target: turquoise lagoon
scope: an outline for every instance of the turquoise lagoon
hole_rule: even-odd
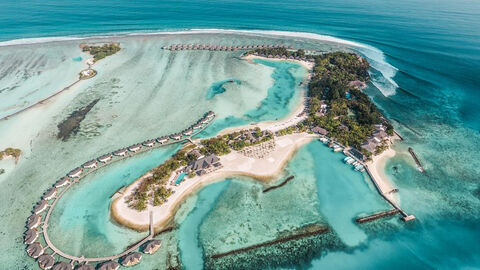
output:
[[[399,189],[402,207],[418,217],[416,222],[406,225],[393,218],[358,227],[350,221],[353,216],[383,208],[375,193],[361,174],[352,171],[354,182],[342,180],[343,172],[333,173],[327,168],[324,173],[337,176],[341,180],[317,178],[323,173],[308,169],[296,173],[296,179],[283,188],[260,197],[261,183],[235,178],[222,192],[212,193],[215,203],[199,203],[200,211],[194,214],[197,201],[193,195],[176,217],[180,225],[197,240],[186,242],[179,229],[161,237],[166,247],[154,256],[145,256],[137,269],[163,269],[167,265],[179,265],[179,259],[191,253],[194,258],[275,238],[277,234],[313,222],[323,222],[334,228],[334,234],[260,250],[256,253],[226,258],[226,265],[247,268],[249,260],[267,268],[340,269],[475,269],[479,267],[479,159],[478,111],[479,37],[479,4],[471,1],[423,1],[421,6],[413,1],[358,1],[323,3],[316,1],[284,1],[272,3],[239,0],[232,2],[166,2],[156,7],[146,3],[121,1],[116,5],[97,5],[90,1],[75,3],[89,8],[70,10],[61,5],[25,2],[5,4],[0,19],[5,31],[0,31],[0,39],[114,32],[135,30],[180,29],[191,27],[221,27],[286,30],[328,34],[368,44],[380,49],[357,48],[372,62],[373,85],[365,91],[393,122],[406,141],[395,145],[398,155],[387,163],[386,172]],[[126,145],[182,129],[210,108],[219,114],[220,127],[205,136],[213,135],[224,127],[249,123],[246,113],[257,109],[272,87],[273,69],[263,65],[248,65],[236,59],[235,53],[186,52],[165,54],[160,48],[163,44],[188,42],[241,44],[247,42],[291,42],[300,47],[323,50],[344,49],[343,45],[305,38],[306,34],[289,32],[287,38],[265,36],[214,34],[112,38],[121,40],[126,49],[96,67],[100,71],[95,80],[83,83],[76,90],[63,93],[54,104],[42,106],[40,113],[26,113],[0,124],[0,148],[17,145],[26,153],[17,165],[0,163],[7,171],[0,179],[4,203],[0,208],[1,219],[9,221],[0,230],[1,262],[10,269],[36,269],[36,263],[26,256],[21,237],[25,220],[32,206],[56,179],[83,161]],[[67,37],[68,41],[28,45],[32,40],[16,41],[0,48],[1,74],[0,112],[4,115],[19,110],[74,81],[83,63],[70,60],[78,55],[78,42]],[[97,98],[101,99],[82,124],[77,134],[69,142],[56,141],[56,125],[71,112]],[[236,78],[242,81],[241,91],[225,91],[207,102],[205,93],[212,84],[226,78]],[[365,199],[373,206],[365,208],[358,197],[347,198],[334,187],[344,187],[345,183],[352,184],[356,189],[372,191]],[[315,144],[304,147],[290,164],[299,166],[317,161],[307,149],[317,148]],[[409,145],[414,148],[427,170],[427,174],[418,173],[406,150]],[[116,239],[118,234],[106,232],[100,238],[90,231],[82,242],[86,245],[102,239]],[[222,222],[222,213],[230,224],[220,223],[221,232],[214,236],[213,221]],[[338,216],[329,208],[334,198],[348,200],[344,203],[338,202]],[[290,186],[299,198],[285,206],[281,199],[291,199]],[[32,12],[46,23],[34,24],[27,18]],[[338,160],[321,160],[334,171]],[[128,238],[111,241],[120,245],[134,239],[134,232]],[[96,16],[105,9],[121,16]],[[204,257],[208,269],[219,265]],[[238,195],[234,203],[225,204],[232,195]],[[318,147],[313,156],[326,154]],[[182,243],[192,243],[188,248],[177,248]],[[135,20],[124,21],[127,16],[140,16]],[[301,173],[305,173],[305,181],[298,181]],[[147,168],[140,166],[139,176]],[[222,12],[211,12],[222,7]]]

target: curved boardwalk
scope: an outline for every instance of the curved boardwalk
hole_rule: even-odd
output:
[[[97,162],[97,166],[89,169],[84,168],[81,174],[76,178],[70,178],[71,182],[58,194],[52,204],[50,205],[44,220],[41,233],[43,236],[47,246],[49,248],[56,254],[64,258],[71,260],[72,264],[76,261],[80,263],[97,262],[115,260],[137,249],[149,240],[153,239],[155,235],[153,223],[153,213],[150,211],[150,226],[149,235],[144,238],[140,241],[119,254],[103,257],[87,258],[83,256],[73,256],[62,251],[51,242],[48,232],[48,228],[51,215],[56,204],[61,198],[74,184],[79,182],[83,178],[101,168],[110,164],[159,147],[188,141],[193,142],[191,138],[205,129],[214,120],[215,116],[214,112],[210,112],[205,114],[203,118],[196,123],[201,123],[207,119],[208,121],[192,132],[192,128],[186,130],[191,130],[191,135],[182,135],[181,138],[177,140],[173,139],[168,139],[168,141],[164,143],[156,143],[151,146],[146,146],[140,143],[140,150],[133,152],[129,151],[123,156],[118,157],[112,155],[111,159],[105,163]],[[174,136],[173,134],[168,137]]]

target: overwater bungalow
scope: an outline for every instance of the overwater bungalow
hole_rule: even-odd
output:
[[[172,133],[171,138],[175,140],[179,140],[183,137],[182,136],[181,134],[173,134]]]
[[[84,265],[79,265],[74,269],[77,270],[95,270],[95,267],[93,265],[83,264]]]
[[[112,159],[112,154],[108,153],[110,154],[103,155],[98,158],[99,161],[103,163],[106,163]]]
[[[39,214],[45,210],[48,206],[48,202],[44,200],[41,200],[34,208],[33,210],[34,214]]]
[[[157,142],[161,144],[163,144],[167,142],[168,142],[168,137],[160,137],[156,139]]]
[[[41,221],[41,216],[37,214],[32,214],[27,220],[27,228],[30,229],[34,229],[38,227],[40,225]]]
[[[73,269],[73,265],[69,263],[62,261],[57,263],[53,266],[52,270],[71,270]]]
[[[57,181],[54,186],[57,188],[63,187],[64,186],[70,183],[70,179],[67,177],[63,177]]]
[[[83,164],[82,167],[84,168],[93,169],[91,168],[96,168],[97,166],[97,162],[96,160],[92,160],[90,161],[89,161]]]
[[[161,246],[161,241],[159,240],[154,239],[147,242],[143,247],[143,252],[147,254],[154,254]]]
[[[169,48],[167,47],[169,46],[162,46],[162,50],[163,48],[164,50]]]
[[[45,192],[43,196],[43,200],[48,200],[46,201],[53,199],[57,194],[57,189],[55,188],[51,188]]]
[[[125,156],[127,152],[127,149],[123,148],[125,149],[120,149],[116,151],[113,152],[113,155],[118,156]]]
[[[36,242],[27,246],[27,251],[26,249],[28,256],[29,256],[36,259],[44,253],[44,250],[42,246],[39,242]]]
[[[143,143],[144,146],[149,147],[153,147],[155,144],[155,140],[151,139],[152,140],[148,140]]]
[[[209,122],[209,119],[206,117],[205,117],[201,119],[200,122],[201,124],[205,124]]]
[[[142,145],[141,147],[141,144],[134,144],[136,145],[131,145],[133,146],[128,147],[128,150],[131,152],[136,152],[141,149]]]
[[[184,131],[183,134],[183,135],[188,136],[189,136],[193,133],[193,129],[188,129]]]
[[[109,261],[102,264],[101,265],[98,269],[99,270],[117,270],[120,266],[121,265],[117,262],[113,261]]]
[[[26,231],[24,239],[24,243],[28,245],[33,244],[37,239],[39,235],[38,231],[35,229],[30,229]]]
[[[68,173],[68,176],[72,178],[77,178],[82,174],[83,170],[83,169],[79,167],[73,170]]]
[[[131,266],[135,265],[139,263],[142,257],[142,254],[138,252],[133,252],[122,257],[121,262],[122,265],[125,266]]]
[[[53,256],[49,254],[44,254],[40,256],[39,256],[37,260],[38,263],[40,268],[43,269],[51,269],[53,266],[55,262],[55,260]]]
[[[207,117],[211,118],[215,116],[215,113],[213,111],[209,111],[206,115],[206,117]]]
[[[198,129],[202,127],[202,124],[200,123],[198,123],[192,126],[193,129]]]

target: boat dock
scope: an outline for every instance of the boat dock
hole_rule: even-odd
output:
[[[393,210],[384,211],[377,213],[364,217],[357,218],[355,221],[358,223],[364,223],[368,222],[385,217],[391,216],[396,214],[400,212],[398,209],[391,209]]]
[[[414,151],[410,146],[408,149],[408,150],[415,162],[419,171],[423,173],[425,173],[425,171],[422,165],[416,155]]]
[[[48,209],[41,227],[41,231],[34,230],[38,236],[42,234],[46,244],[44,250],[49,249],[53,251],[49,259],[55,262],[54,255],[57,255],[66,259],[70,260],[70,265],[74,266],[75,262],[79,265],[92,262],[96,263],[107,262],[117,263],[113,261],[122,258],[138,249],[149,241],[155,238],[155,234],[153,219],[153,212],[149,213],[150,222],[149,227],[149,234],[138,242],[126,248],[124,252],[113,256],[89,258],[82,256],[73,256],[62,251],[51,242],[48,232],[49,223],[52,212],[56,204],[61,198],[74,184],[79,183],[81,179],[103,167],[113,163],[162,146],[190,141],[192,136],[196,135],[205,129],[214,119],[216,115],[212,112],[208,112],[194,125],[192,125],[189,135],[185,135],[178,139],[169,139],[171,136],[160,137],[155,140],[151,139],[141,143],[134,144],[130,146],[99,157],[84,163],[80,166],[68,173],[69,177],[64,177],[57,181],[53,188],[49,189],[45,194],[53,193],[52,197],[44,195],[42,199],[34,208],[35,214],[38,214],[41,222],[43,212]],[[63,190],[57,194],[58,188]],[[30,242],[26,240],[26,245]],[[53,203],[49,204],[52,199]],[[59,264],[64,262],[56,262]]]

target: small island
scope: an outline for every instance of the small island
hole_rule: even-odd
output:
[[[20,149],[13,148],[9,147],[2,151],[0,151],[0,160],[10,157],[14,158],[15,162],[16,163],[17,163],[19,159],[22,152]],[[1,171],[3,171],[2,173],[4,172],[3,168]]]
[[[79,74],[79,79],[84,80],[89,79],[97,75],[97,71],[91,68],[96,62],[107,57],[116,53],[121,49],[119,43],[107,43],[109,44],[98,45],[94,45],[80,44],[80,48],[81,48],[83,52],[88,52],[94,58],[87,60],[88,69],[82,70]]]

